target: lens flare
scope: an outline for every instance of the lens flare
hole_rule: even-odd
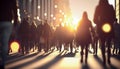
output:
[[[102,26],[102,30],[106,33],[109,33],[111,31],[111,27],[110,24],[106,23]]]
[[[13,41],[10,46],[13,53],[14,52],[18,52],[20,47],[19,43],[15,41]]]

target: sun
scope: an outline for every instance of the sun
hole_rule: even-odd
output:
[[[74,17],[72,23],[73,28],[76,30],[80,19],[76,17]]]

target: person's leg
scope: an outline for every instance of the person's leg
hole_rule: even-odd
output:
[[[118,54],[120,55],[120,47],[119,50]]]
[[[92,47],[94,52],[92,53],[95,54],[96,54],[96,43],[95,36],[92,41]]]
[[[61,53],[62,49],[62,42],[60,40],[59,45],[59,49],[61,50],[59,50]]]
[[[83,55],[84,46],[82,44],[81,47],[81,53],[80,51],[81,59],[81,64],[83,61],[83,57],[84,53]]]
[[[88,48],[89,44],[84,45],[86,46],[85,49],[85,63],[87,64],[88,52]]]
[[[8,48],[9,50],[8,44],[9,40],[12,30],[12,23],[8,22],[2,22],[1,25],[2,30],[0,30],[1,31],[3,32],[0,33],[1,37],[0,39],[2,50],[2,55],[1,53],[2,57],[2,65],[4,65],[5,64],[8,53]]]
[[[105,41],[103,40],[101,40],[101,49],[103,61],[103,64],[106,64],[105,51]]]
[[[96,53],[95,53],[97,56],[98,48],[98,40],[99,42],[98,38],[95,43],[95,49]]]
[[[118,55],[120,55],[120,40],[119,42],[118,46],[119,44],[118,51]]]
[[[114,55],[115,49],[115,43],[112,51],[113,56]]]
[[[110,63],[110,59],[111,53],[111,47],[110,49],[111,45],[111,39],[108,39],[107,43],[108,45],[107,44],[108,50],[107,55],[108,53],[108,60],[107,58],[108,63]]]
[[[72,42],[70,42],[70,48],[71,54],[73,51],[73,49]]]

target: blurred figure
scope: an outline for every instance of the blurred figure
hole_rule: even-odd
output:
[[[2,47],[1,50],[1,54],[0,54],[2,57],[2,61],[0,61],[0,69],[4,69],[5,64],[8,53],[8,43],[10,36],[12,32],[12,29],[13,25],[11,21],[14,19],[14,26],[16,26],[18,22],[17,10],[16,1],[17,0],[0,0],[0,44],[1,46],[0,47]]]
[[[51,35],[50,37],[51,32],[51,28],[47,21],[48,20],[45,20],[43,28],[43,36],[45,40],[45,42],[44,51],[47,52],[50,48],[50,39]]]
[[[29,48],[30,34],[30,26],[28,21],[28,17],[27,17],[25,18],[24,18],[20,25],[19,30],[18,28],[18,33],[21,46],[21,47],[22,52],[21,50],[22,54],[26,54],[29,53]]]
[[[93,54],[97,55],[98,47],[98,43],[99,41],[97,32],[97,28],[96,25],[93,29],[92,36],[92,46],[94,51]]]
[[[120,54],[120,24],[118,24],[117,19],[116,19],[114,23],[114,27],[115,31],[114,30],[115,34],[114,43],[113,54]]]
[[[74,34],[74,30],[70,29],[71,28],[67,25],[65,25],[62,31],[63,31],[62,36],[63,34],[62,39],[64,44],[64,48],[65,50],[69,50],[69,46],[70,48],[70,53],[73,53],[73,44]]]
[[[38,48],[39,53],[42,49],[44,44],[43,32],[44,26],[42,22],[37,26],[37,31],[38,35],[37,35],[38,47]]]
[[[63,40],[62,40],[64,35],[62,34],[64,33],[63,30],[64,27],[60,24],[56,29],[54,33],[53,41],[55,44],[57,48],[57,51],[58,49],[61,53],[62,48]]]
[[[60,53],[61,52],[65,50],[67,50],[68,52],[69,48],[70,46],[70,53],[74,52],[73,51],[73,45],[72,47],[73,39],[74,37],[73,32],[70,31],[68,26],[64,25],[63,27],[61,23],[56,29],[54,33],[54,38],[53,36],[54,39],[52,40],[56,43],[57,51],[58,49]],[[64,46],[64,50],[62,50],[62,46]]]
[[[87,63],[88,51],[88,47],[92,40],[90,32],[92,30],[92,26],[91,22],[88,18],[88,17],[86,10],[83,14],[82,18],[78,26],[76,35],[76,39],[77,45],[81,45],[81,54],[80,52],[81,56],[81,62],[83,62],[83,51],[85,47],[85,63]]]
[[[35,21],[33,21],[30,27],[30,39],[29,37],[30,41],[30,45],[29,43],[30,47],[30,51],[32,48],[34,53],[37,41],[37,27]]]
[[[105,54],[105,50],[106,46],[108,49],[107,54],[108,54],[107,58],[108,56],[108,63],[110,63],[110,56],[111,54],[110,49],[111,41],[114,36],[113,28],[113,24],[115,20],[115,11],[113,7],[113,6],[108,3],[108,0],[100,0],[99,3],[100,4],[96,7],[94,17],[94,21],[93,19],[94,22],[97,26],[97,30],[99,38],[100,38],[101,46],[103,61],[104,65],[106,62]],[[107,23],[109,25],[110,29],[108,32],[103,31],[102,26],[103,28],[104,23],[105,25]]]

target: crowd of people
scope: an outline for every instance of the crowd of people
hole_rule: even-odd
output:
[[[105,60],[106,62],[105,54],[107,49],[108,57],[108,63],[110,63],[110,57],[111,53],[114,54],[120,54],[119,37],[119,29],[118,31],[120,25],[117,22],[115,17],[111,17],[111,18],[115,18],[115,21],[113,20],[112,24],[109,23],[112,23],[108,21],[106,22],[110,24],[110,26],[113,26],[113,28],[111,27],[111,31],[110,32],[106,32],[105,31],[98,27],[104,25],[105,22],[98,22],[96,23],[101,23],[94,27],[92,26],[92,22],[88,19],[88,15],[86,11],[84,11],[83,14],[82,18],[79,23],[76,31],[71,31],[68,25],[66,25],[58,24],[60,25],[55,27],[57,28],[53,28],[53,26],[51,26],[47,20],[43,20],[45,21],[39,23],[37,26],[35,21],[30,22],[28,17],[23,19],[23,20],[20,25],[17,32],[18,32],[17,39],[20,43],[21,48],[20,48],[19,52],[23,53],[21,54],[26,54],[32,51],[38,50],[37,51],[39,52],[44,51],[46,52],[54,50],[56,48],[60,52],[64,51],[62,49],[63,46],[65,48],[63,49],[68,51],[69,47],[70,49],[70,53],[74,53],[73,49],[75,49],[75,53],[76,52],[79,50],[76,48],[81,47],[80,52],[81,58],[81,62],[83,62],[83,54],[85,54],[85,62],[87,63],[88,52],[90,49],[90,47],[91,45],[94,51],[92,53],[96,55],[97,55],[98,50],[96,49],[100,48],[102,53],[104,63],[106,63]],[[96,20],[96,15],[95,13],[95,22]],[[85,52],[84,50],[85,48]],[[116,27],[117,26],[119,27]]]
[[[102,52],[102,57],[103,57],[103,64],[106,64],[106,59],[107,59],[108,63],[112,63],[110,61],[111,54],[118,54],[120,55],[120,25],[117,23],[117,20],[115,16],[115,11],[112,5],[109,4],[108,2],[108,0],[100,0],[99,5],[95,8],[94,19],[93,21],[97,25],[94,27],[92,26],[92,21],[89,20],[88,17],[87,11],[85,11],[83,13],[82,19],[80,20],[80,22],[78,23],[78,26],[76,31],[71,31],[71,30],[69,30],[69,26],[65,25],[63,26],[62,24],[59,24],[60,25],[55,27],[55,29],[53,28],[53,26],[50,25],[50,23],[47,20],[45,20],[43,22],[39,22],[39,25],[36,25],[36,21],[32,21],[30,22],[28,17],[26,17],[22,21],[19,26],[17,26],[18,28],[17,29],[17,37],[14,37],[14,35],[11,35],[10,43],[13,40],[16,38],[19,42],[20,43],[20,49],[19,52],[21,52],[22,54],[28,54],[32,50],[33,51],[37,50],[38,52],[44,51],[45,52],[51,51],[54,50],[55,48],[57,48],[57,50],[59,50],[59,52],[61,52],[64,51],[62,49],[63,46],[64,46],[64,50],[68,50],[70,48],[70,52],[73,53],[73,49],[77,50],[75,52],[78,50],[77,47],[79,47],[80,46],[82,48],[80,49],[80,55],[81,55],[81,62],[83,62],[83,59],[84,57],[83,56],[85,54],[85,63],[87,63],[87,58],[88,58],[88,51],[89,51],[90,44],[91,45],[94,51],[93,54],[96,54],[96,56],[98,51],[97,50],[99,48],[101,49],[101,52]],[[102,28],[104,24],[109,24],[110,27],[110,31],[107,32],[104,32],[104,30]],[[7,50],[5,45],[6,48],[2,48],[2,49],[6,49],[6,50],[3,50],[4,53],[9,53],[6,51]],[[0,35],[1,35],[1,30],[4,30],[1,28],[2,25],[0,25]],[[3,59],[6,58],[6,55],[2,55],[3,57]],[[105,53],[107,53],[108,56],[107,56],[107,58],[105,57]],[[0,24],[3,24],[1,19],[0,19]],[[1,45],[4,45],[4,44],[1,44]],[[111,51],[111,49],[114,49]],[[86,50],[84,51],[84,49]]]

